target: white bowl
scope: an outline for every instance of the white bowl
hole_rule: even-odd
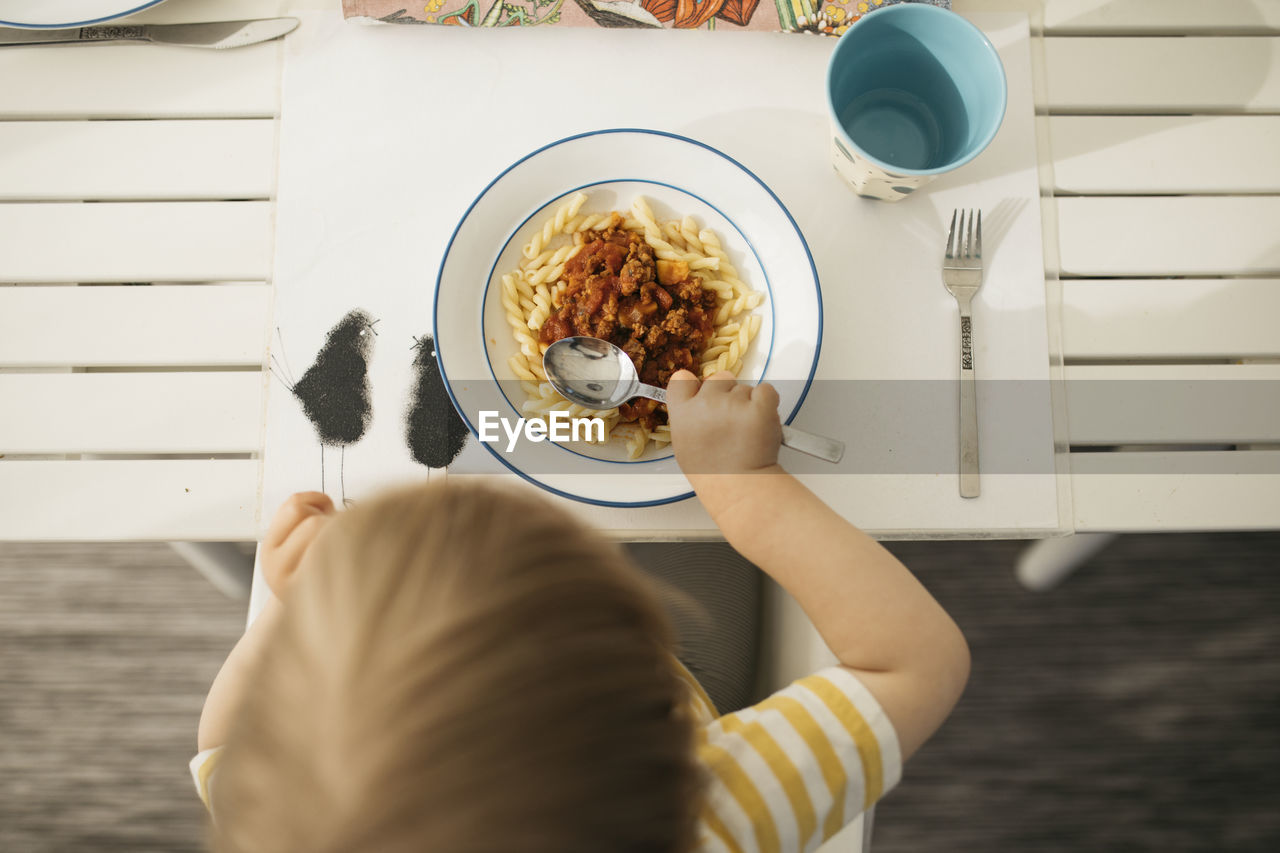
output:
[[[822,334],[821,298],[816,270],[804,239],[786,208],[760,179],[728,156],[695,140],[653,130],[611,129],[578,135],[554,142],[522,158],[497,177],[468,208],[447,246],[437,283],[434,314],[436,347],[442,374],[455,406],[474,434],[478,434],[480,412],[491,411],[514,422],[524,396],[506,360],[517,351],[499,296],[502,275],[517,267],[523,247],[563,201],[580,189],[590,196],[582,211],[628,210],[635,194],[647,197],[659,222],[692,214],[702,227],[715,230],[744,282],[767,297],[758,309],[762,325],[744,361],[740,379],[751,382],[772,381],[780,392],[782,420],[789,423],[800,407],[816,367]],[[620,438],[607,445],[521,441],[508,453],[505,440],[483,445],[508,468],[553,493],[591,503],[616,506],[644,506],[680,500],[692,494],[669,449],[652,446],[637,460],[628,459]]]
[[[159,4],[162,0],[0,0],[0,26],[27,28],[74,28],[98,24],[135,13]]]

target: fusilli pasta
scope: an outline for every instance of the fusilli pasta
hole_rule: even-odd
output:
[[[763,317],[752,312],[763,303],[765,295],[744,284],[714,230],[699,227],[694,217],[687,215],[678,221],[658,222],[646,198],[636,195],[629,212],[581,212],[588,195],[579,191],[562,203],[522,248],[518,268],[501,276],[502,305],[518,351],[507,360],[512,373],[521,380],[525,398],[520,406],[523,417],[544,419],[553,411],[564,411],[572,417],[600,417],[605,423],[605,441],[615,436],[624,442],[629,458],[639,458],[651,443],[663,447],[671,442],[670,427],[662,423],[652,430],[637,422],[620,422],[620,410],[593,411],[566,401],[546,380],[541,357],[547,346],[539,342],[539,332],[550,315],[560,309],[567,283],[563,279],[566,264],[583,246],[585,232],[616,226],[641,234],[659,260],[685,263],[704,289],[716,292],[714,333],[700,359],[702,379],[722,370],[738,375],[748,349],[760,330]]]

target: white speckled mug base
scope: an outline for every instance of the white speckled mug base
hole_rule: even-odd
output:
[[[833,124],[831,139],[831,158],[835,171],[858,195],[888,201],[896,201],[904,198],[933,179],[935,175],[903,175],[891,172],[848,150],[839,137],[839,127]]]

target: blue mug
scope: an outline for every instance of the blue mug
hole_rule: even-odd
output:
[[[992,141],[1002,123],[1007,101],[1007,86],[1003,66],[995,48],[979,29],[952,11],[930,5],[905,3],[881,8],[862,17],[841,36],[831,56],[827,76],[827,102],[832,128],[831,156],[834,168],[861,195],[884,200],[900,200],[937,176],[970,162]]]

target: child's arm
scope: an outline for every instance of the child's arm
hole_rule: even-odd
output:
[[[883,547],[839,516],[776,462],[781,435],[777,393],[770,385],[739,386],[728,373],[718,374],[700,386],[691,372],[674,375],[667,389],[673,445],[679,463],[702,502],[732,546],[776,580],[799,602],[841,664],[854,672],[878,700],[897,730],[903,759],[912,755],[943,722],[961,695],[969,673],[969,649],[958,627],[911,573]]]
[[[204,703],[197,734],[197,750],[202,751],[225,744],[231,720],[243,697],[246,684],[282,611],[280,602],[273,597],[266,604],[258,616],[236,643],[217,674]]]
[[[215,679],[204,704],[198,730],[197,747],[200,752],[225,743],[231,721],[242,700],[247,682],[283,610],[280,597],[307,549],[335,511],[332,501],[322,493],[309,492],[294,494],[277,512],[263,541],[261,564],[264,577],[274,594],[231,651]]]

